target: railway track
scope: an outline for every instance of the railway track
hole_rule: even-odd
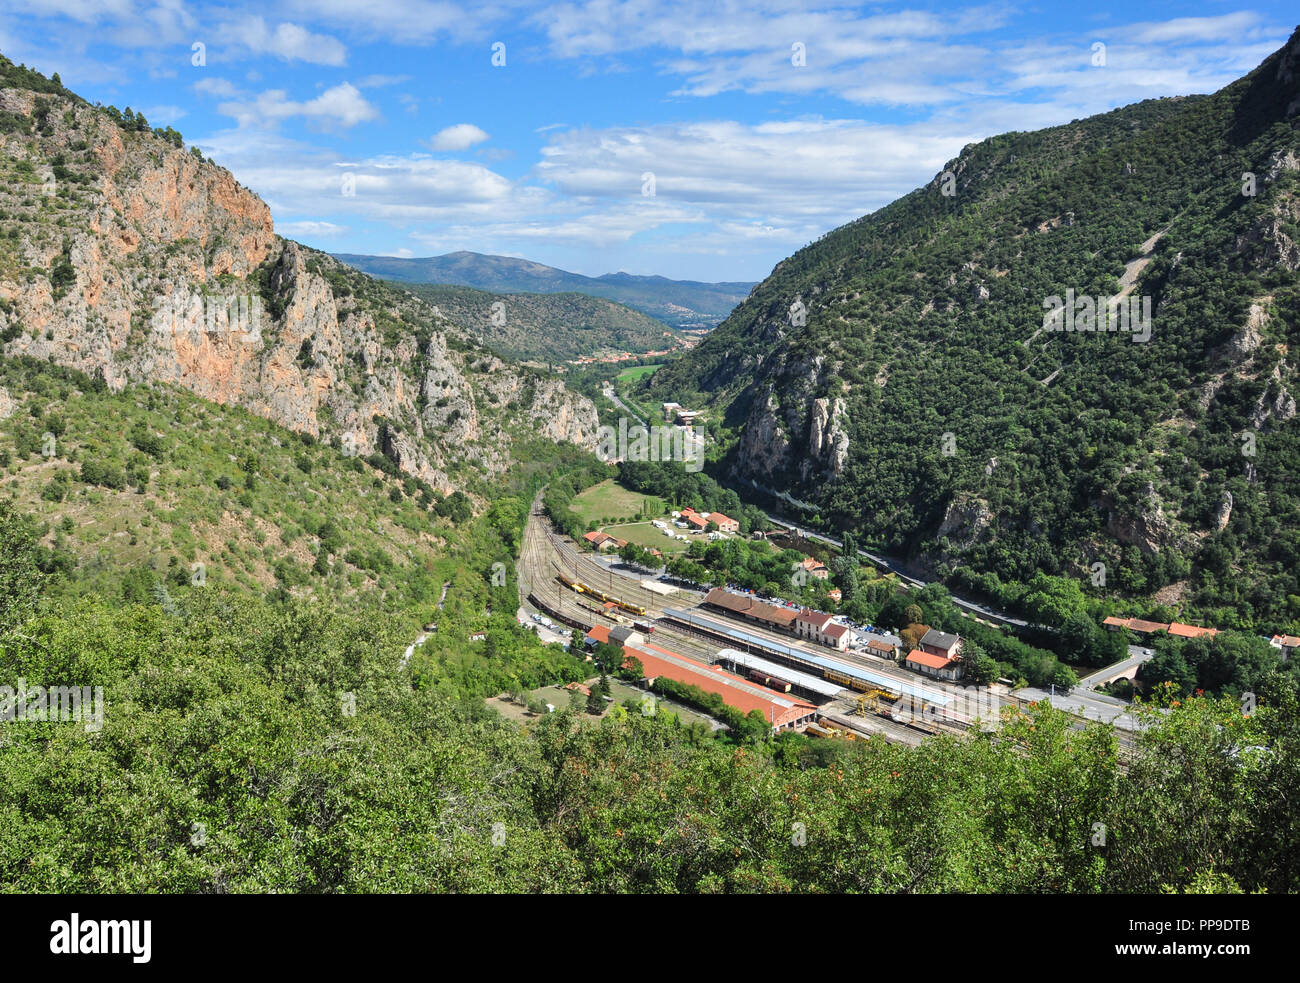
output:
[[[636,579],[616,573],[583,553],[548,528],[547,519],[535,509],[527,522],[520,556],[518,577],[523,599],[534,598],[549,616],[586,630],[600,623],[611,627],[621,622],[583,602],[584,595],[574,593],[557,579],[561,576],[602,588],[619,598],[645,607],[645,616],[620,615],[629,628],[633,620],[650,621],[656,629],[647,641],[707,664],[714,663],[718,650],[731,645],[699,634],[664,617],[666,608],[696,605],[698,597],[688,603],[680,597],[667,598],[641,586]],[[917,677],[890,670],[873,660],[864,660],[851,653],[839,653],[835,656],[895,678],[900,684],[916,684]],[[938,727],[933,720],[908,724],[888,723],[915,733],[919,731],[961,733],[963,729],[959,720],[943,720]],[[1134,748],[1133,735],[1116,729],[1122,758]],[[747,623],[744,630],[785,643],[791,640]],[[1020,707],[1021,701],[1013,696],[997,698],[998,710],[1005,706]],[[935,681],[925,680],[925,685],[936,685]]]

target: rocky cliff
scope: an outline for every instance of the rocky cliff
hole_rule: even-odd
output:
[[[0,333],[5,356],[30,356],[101,375],[113,390],[130,383],[176,384],[217,403],[234,403],[356,454],[386,453],[404,470],[448,491],[458,483],[451,477],[462,463],[487,476],[508,468],[517,439],[541,437],[595,448],[596,408],[553,379],[505,361],[473,342],[469,333],[411,294],[377,283],[328,257],[276,236],[268,206],[224,169],[180,148],[179,134],[151,130],[63,92],[44,92],[13,86],[0,89]]]

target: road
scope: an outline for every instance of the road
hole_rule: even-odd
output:
[[[1027,621],[967,599],[949,591],[953,601],[960,607],[1000,622],[1018,627],[1028,627]],[[904,569],[900,561],[859,548],[857,554],[890,571],[911,586],[924,587],[930,583],[907,573]],[[840,549],[842,549],[842,541],[826,535],[801,528],[797,525],[774,517],[765,512],[763,514],[774,524],[792,531],[804,538]]]
[[[1098,670],[1080,679],[1075,689],[1090,691],[1101,682],[1114,678],[1116,674],[1142,664],[1152,658],[1154,654],[1152,649],[1129,644],[1128,648],[1129,654],[1128,658]]]
[[[609,387],[602,390],[603,394],[620,409],[626,413],[643,426],[648,426],[647,422],[639,417],[639,415],[629,407],[621,400],[612,387]]]

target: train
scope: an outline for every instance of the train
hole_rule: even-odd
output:
[[[847,688],[862,691],[868,691],[876,688],[869,681],[850,676],[828,668],[823,668],[822,673],[825,678],[841,683]]]
[[[576,579],[562,574],[556,574],[556,579],[576,593],[589,595],[598,599],[603,603],[612,603],[620,609],[632,614],[643,617],[648,613],[645,607],[624,600],[612,594],[590,586]]]
[[[788,693],[793,685],[789,682],[756,669],[751,669],[748,674],[750,680],[769,689],[775,690],[779,692]]]

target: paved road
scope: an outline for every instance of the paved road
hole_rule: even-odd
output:
[[[1132,645],[1128,645],[1129,657],[1121,661],[1098,670],[1080,679],[1076,689],[1083,690],[1091,690],[1100,683],[1113,678],[1119,673],[1148,661],[1154,654],[1153,649]]]
[[[640,418],[638,414],[625,404],[618,396],[612,387],[603,389],[603,394],[620,409],[629,415],[641,425],[646,426],[646,421]]]

